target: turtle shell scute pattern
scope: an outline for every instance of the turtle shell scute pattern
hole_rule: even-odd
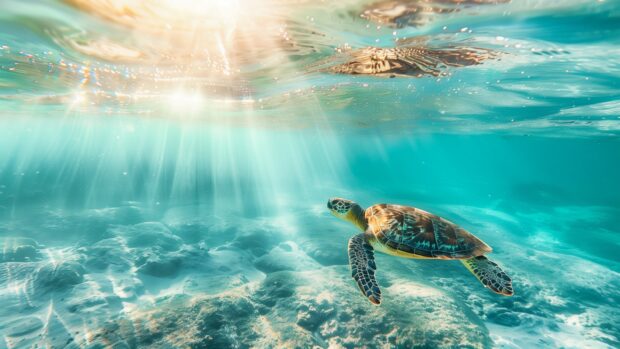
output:
[[[490,247],[472,234],[452,223],[438,216],[416,208],[397,205],[378,204],[366,209],[365,215],[369,224],[369,231],[374,234],[378,241],[389,248],[425,258],[460,259],[482,255],[491,251]]]

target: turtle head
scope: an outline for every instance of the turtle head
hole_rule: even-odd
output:
[[[346,199],[338,198],[330,198],[327,203],[328,208],[332,214],[339,218],[350,222],[356,225],[362,229],[362,230],[366,230],[367,226],[367,222],[364,215],[364,209],[358,204],[352,201]]]

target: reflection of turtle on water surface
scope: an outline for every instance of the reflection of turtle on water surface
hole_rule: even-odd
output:
[[[404,46],[406,47],[385,48],[370,47],[356,50],[346,53],[347,62],[332,66],[328,69],[333,73],[357,75],[381,75],[393,77],[398,76],[410,76],[421,77],[426,75],[435,76],[445,75],[443,69],[447,67],[459,67],[477,65],[488,59],[496,57],[497,53],[489,49],[456,46],[440,48],[429,48],[421,46]]]
[[[339,218],[350,221],[364,232],[354,236],[349,241],[348,252],[352,275],[364,295],[374,304],[381,304],[381,292],[374,275],[376,268],[373,250],[400,257],[424,259],[460,260],[466,267],[486,287],[496,293],[508,296],[513,295],[512,281],[498,265],[483,255],[493,251],[489,246],[471,233],[440,217],[417,208],[397,205],[381,204],[372,206],[365,210],[357,203],[342,198],[331,198],[327,205],[333,214]]]

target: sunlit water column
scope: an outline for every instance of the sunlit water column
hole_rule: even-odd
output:
[[[31,204],[56,205],[67,207],[103,207],[129,201],[135,201],[147,206],[160,205],[187,205],[206,204],[217,210],[261,213],[314,199],[318,189],[336,185],[346,170],[346,162],[339,160],[340,150],[335,138],[325,138],[320,130],[272,130],[247,126],[226,126],[190,121],[167,120],[120,116],[112,117],[86,116],[63,118],[54,117],[27,117],[20,120],[2,119],[1,124],[0,183],[2,187],[1,202],[4,214],[18,207]]]

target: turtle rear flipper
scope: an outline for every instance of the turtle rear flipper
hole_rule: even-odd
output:
[[[496,264],[484,256],[479,256],[468,259],[460,260],[473,275],[486,287],[499,294],[507,296],[512,296],[514,293],[511,278]]]
[[[375,264],[373,248],[366,240],[363,234],[358,234],[349,240],[348,250],[349,260],[352,275],[363,294],[368,298],[370,302],[376,305],[379,305],[381,301],[381,292],[375,277],[376,264]]]

